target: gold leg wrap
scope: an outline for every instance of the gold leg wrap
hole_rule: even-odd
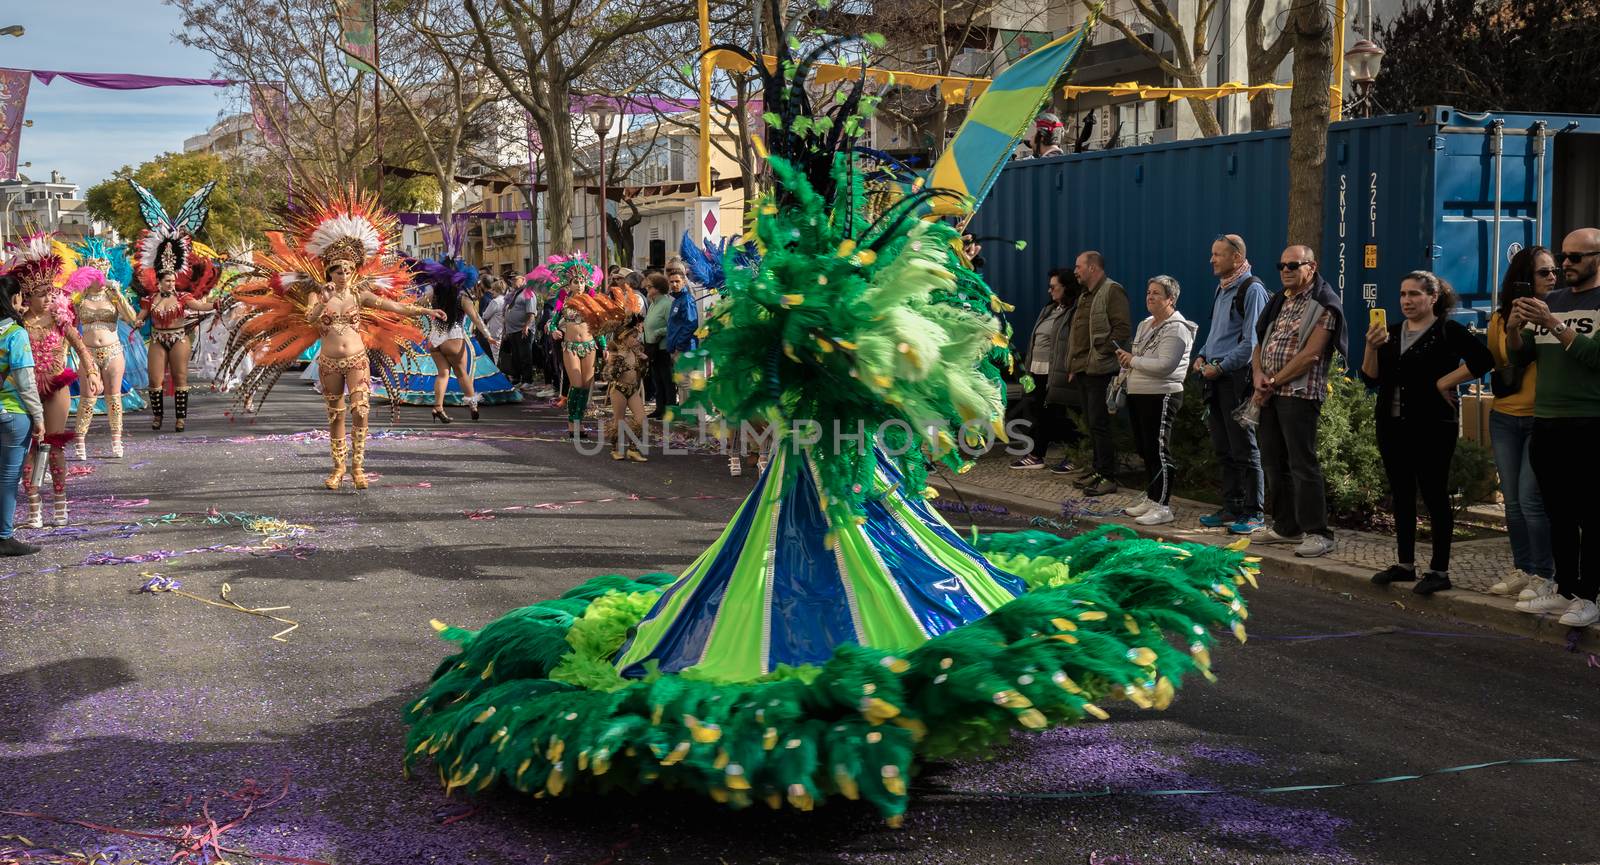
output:
[[[112,455],[119,458],[124,454],[122,441],[123,435],[123,406],[120,398],[107,401],[107,412],[109,424],[111,429]]]
[[[332,470],[325,480],[325,486],[331,490],[337,490],[341,486],[346,468],[347,445],[344,439],[330,439],[330,452],[332,460]]]
[[[91,428],[93,417],[95,398],[83,394],[78,397],[78,409],[75,427],[75,432],[77,457],[80,461],[86,458],[86,438]]]
[[[352,478],[355,488],[360,490],[368,488],[368,480],[364,472],[364,459],[368,433],[368,421],[370,406],[370,392],[366,389],[359,389],[350,392],[350,410],[352,423],[351,438],[352,460]]]

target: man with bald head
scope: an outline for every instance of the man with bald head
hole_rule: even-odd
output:
[[[1271,297],[1258,319],[1252,363],[1255,404],[1260,407],[1258,437],[1273,523],[1255,530],[1249,537],[1257,543],[1294,545],[1297,557],[1318,557],[1333,551],[1335,544],[1327,519],[1325,484],[1317,453],[1318,427],[1323,402],[1328,392],[1328,372],[1332,355],[1347,343],[1341,299],[1320,275],[1313,251],[1302,244],[1286,248],[1276,263],[1283,289]]]
[[[1541,586],[1531,600],[1517,602],[1517,609],[1537,614],[1560,614],[1560,625],[1586,627],[1600,621],[1596,598],[1600,590],[1600,497],[1595,494],[1583,459],[1600,439],[1600,289],[1600,229],[1586,228],[1572,232],[1562,241],[1560,258],[1566,285],[1541,298],[1531,297],[1516,299],[1507,322],[1507,346],[1520,365],[1538,361],[1530,458],[1549,520],[1556,584]]]

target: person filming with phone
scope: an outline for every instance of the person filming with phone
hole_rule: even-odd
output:
[[[1449,284],[1430,271],[1409,272],[1401,281],[1400,304],[1403,321],[1389,326],[1383,308],[1373,308],[1361,368],[1361,379],[1378,390],[1375,415],[1378,446],[1392,494],[1397,544],[1397,563],[1371,577],[1376,585],[1415,581],[1414,592],[1423,596],[1452,587],[1448,574],[1454,516],[1448,488],[1449,469],[1459,435],[1457,387],[1487,374],[1493,367],[1491,352],[1460,323],[1446,319],[1457,299]],[[1419,581],[1414,556],[1417,525],[1416,503],[1419,493],[1430,515],[1432,535],[1432,556],[1426,573]]]
[[[1508,321],[1508,348],[1521,366],[1537,361],[1539,382],[1534,398],[1534,415],[1530,457],[1549,520],[1556,589],[1517,604],[1519,610],[1536,614],[1559,613],[1562,626],[1585,627],[1600,620],[1595,598],[1600,591],[1600,496],[1594,495],[1590,476],[1582,461],[1600,435],[1600,290],[1600,229],[1586,228],[1572,232],[1563,240],[1560,259],[1567,286],[1551,291],[1544,299],[1523,296],[1514,302]]]
[[[1550,530],[1543,502],[1529,458],[1537,380],[1537,363],[1518,366],[1508,347],[1510,332],[1508,325],[1515,302],[1523,297],[1545,298],[1556,286],[1560,270],[1551,251],[1540,245],[1521,249],[1509,262],[1500,292],[1498,307],[1489,319],[1487,340],[1496,365],[1491,378],[1494,398],[1488,424],[1512,554],[1513,569],[1488,592],[1528,602],[1540,594],[1554,594],[1554,568],[1550,546]]]
[[[1252,357],[1254,393],[1251,401],[1260,408],[1257,432],[1268,494],[1272,504],[1272,524],[1253,531],[1249,538],[1255,543],[1294,545],[1297,557],[1318,557],[1333,551],[1336,545],[1328,525],[1325,483],[1317,453],[1318,427],[1324,399],[1328,393],[1328,373],[1333,353],[1345,351],[1346,329],[1340,298],[1320,275],[1313,251],[1304,245],[1293,245],[1284,250],[1277,265],[1283,290],[1271,297],[1257,320],[1257,342]]]

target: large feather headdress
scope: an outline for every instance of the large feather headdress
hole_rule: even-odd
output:
[[[209,181],[189,197],[175,217],[169,217],[161,203],[150,191],[130,177],[128,181],[139,199],[140,213],[147,226],[135,244],[135,271],[141,282],[153,281],[169,274],[181,275],[193,266],[194,236],[202,229],[209,214],[208,198],[218,181]],[[153,279],[144,275],[153,273]]]
[[[10,253],[6,273],[15,277],[25,293],[33,293],[52,286],[62,273],[64,266],[63,259],[54,247],[52,234],[45,232],[39,232],[25,236],[17,242],[8,245]]]

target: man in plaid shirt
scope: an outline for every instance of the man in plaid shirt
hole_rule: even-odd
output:
[[[1317,454],[1318,425],[1323,402],[1328,392],[1328,372],[1332,354],[1345,344],[1345,325],[1340,298],[1320,275],[1313,251],[1304,245],[1288,246],[1277,265],[1284,290],[1270,299],[1257,322],[1257,343],[1252,360],[1255,405],[1260,406],[1259,439],[1266,485],[1272,505],[1272,525],[1252,532],[1252,541],[1265,544],[1294,544],[1297,556],[1314,557],[1333,551],[1335,543],[1328,525],[1324,480]]]

